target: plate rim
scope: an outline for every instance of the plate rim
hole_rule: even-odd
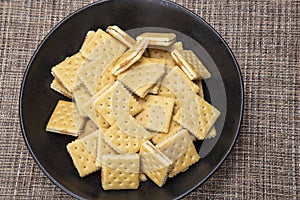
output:
[[[181,199],[189,194],[209,179],[221,166],[227,158],[231,152],[235,144],[240,133],[240,129],[241,129],[244,111],[244,85],[243,78],[240,67],[235,56],[232,51],[228,44],[220,34],[206,21],[201,17],[191,10],[175,2],[167,0],[145,0],[150,1],[162,2],[174,7],[174,6],[181,10],[185,13],[193,17],[198,21],[202,21],[204,25],[208,27],[212,31],[215,36],[217,36],[224,45],[231,57],[238,75],[241,96],[240,103],[241,104],[240,109],[239,117],[236,130],[232,141],[230,146],[227,150],[226,153],[214,168],[210,171],[211,172],[195,185],[188,190],[175,198],[177,199]],[[94,6],[107,2],[118,1],[116,0],[100,0],[84,6],[70,13],[56,24],[44,37],[35,50],[29,61],[27,65],[23,76],[20,90],[19,101],[19,119],[22,135],[26,145],[30,153],[34,160],[42,171],[52,182],[62,190],[75,198],[80,199],[84,199],[84,198],[76,194],[65,187],[58,182],[55,178],[51,176],[39,161],[35,155],[31,147],[30,142],[27,137],[24,125],[23,114],[22,116],[23,110],[22,112],[23,102],[22,104],[24,90],[27,77],[30,70],[32,64],[36,57],[36,56],[44,44],[52,34],[54,32],[64,23],[71,18],[81,12]],[[138,1],[146,1],[144,0],[135,0]]]

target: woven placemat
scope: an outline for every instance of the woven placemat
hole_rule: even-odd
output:
[[[300,46],[300,1],[282,0],[262,0],[258,1],[240,0],[227,1],[217,0],[177,0],[176,2],[190,9],[202,17],[216,29],[224,38],[232,49],[240,65],[244,80],[245,94],[245,110],[240,135],[232,152],[217,172],[204,184],[186,197],[186,199],[221,199],[225,198],[244,199],[297,199],[300,195],[300,145],[300,102],[299,98],[300,88],[299,68]],[[73,0],[17,1],[1,0],[0,13],[0,117],[0,199],[73,199],[56,186],[45,176],[34,161],[25,144],[20,130],[18,112],[18,98],[23,74],[32,54],[45,35],[61,20],[68,14],[93,1]]]

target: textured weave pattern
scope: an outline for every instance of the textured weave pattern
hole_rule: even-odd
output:
[[[212,0],[176,0],[176,2],[190,9],[202,17],[216,29],[224,38],[232,49],[240,65],[245,85],[245,111],[240,135],[232,152],[217,172],[204,184],[186,197],[186,199],[222,199],[226,198],[241,199],[297,199],[300,195],[300,88],[299,66],[300,48],[300,1],[290,0],[234,0],[230,1]],[[0,146],[0,199],[38,199],[42,197],[46,199],[73,199],[56,186],[44,175],[32,158],[24,142],[19,125],[18,110],[18,99],[23,74],[32,54],[45,35],[61,20],[72,12],[93,1],[73,0],[17,1],[1,0],[0,13]]]

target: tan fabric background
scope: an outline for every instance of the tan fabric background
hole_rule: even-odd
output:
[[[300,107],[299,95],[300,91],[299,65],[300,47],[300,1],[290,0],[233,0],[229,1],[217,0],[175,0],[180,4],[194,11],[214,27],[226,40],[236,56],[241,68],[245,84],[245,109],[243,122],[240,135],[232,152],[220,169],[203,185],[186,197],[186,199],[296,199],[300,197]],[[18,109],[19,92],[23,74],[33,52],[44,37],[59,21],[72,12],[93,1],[73,0],[19,1],[7,0],[1,0],[0,7],[0,140],[0,199],[55,199],[59,198],[68,199],[73,199],[52,183],[42,172],[34,161],[25,145],[19,126]]]

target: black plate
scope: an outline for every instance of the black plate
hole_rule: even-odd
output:
[[[66,18],[51,31],[42,42],[34,54],[30,61],[25,74],[21,90],[20,103],[20,119],[23,135],[30,152],[41,169],[54,183],[68,193],[77,198],[92,199],[122,199],[126,198],[133,199],[180,198],[187,194],[200,185],[212,175],[226,158],[236,141],[241,121],[243,109],[243,87],[242,80],[238,65],[231,51],[226,43],[217,32],[200,17],[183,7],[169,1],[149,0],[113,0],[111,1],[102,1],[92,4],[77,11]],[[207,140],[205,142],[196,144],[201,157],[201,160],[187,171],[178,175],[174,178],[168,180],[164,186],[160,188],[150,181],[140,184],[139,190],[125,191],[102,191],[100,183],[100,171],[83,178],[79,177],[65,148],[66,144],[71,142],[74,138],[57,134],[49,133],[45,131],[46,124],[58,100],[64,98],[49,88],[52,78],[50,72],[52,66],[78,51],[86,33],[90,29],[104,28],[115,23],[133,35],[146,30],[175,31],[179,39],[183,41],[185,49],[193,49],[204,62],[212,74],[212,78],[204,82],[205,98],[222,112],[216,124],[218,135],[215,139]]]

